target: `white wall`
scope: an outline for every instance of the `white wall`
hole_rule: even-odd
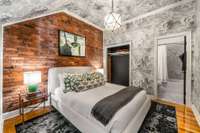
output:
[[[2,67],[3,63],[3,29],[1,24],[0,27],[0,133],[3,132],[2,127],[3,127],[2,114],[2,89],[3,91],[2,87],[3,88],[2,84],[3,78],[2,73],[3,75],[3,65]]]

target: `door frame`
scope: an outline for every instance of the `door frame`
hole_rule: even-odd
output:
[[[186,101],[186,105],[189,106],[191,105],[191,92],[192,76],[192,69],[191,71],[192,63],[192,33],[191,31],[187,31],[185,32],[177,33],[165,35],[164,36],[160,36],[156,38],[155,37],[154,52],[154,58],[155,56],[154,65],[154,94],[157,98],[158,94],[157,79],[158,78],[157,75],[158,71],[157,73],[158,66],[157,68],[158,62],[158,54],[157,56],[158,48],[158,40],[163,39],[175,37],[184,36],[182,37],[186,36],[186,43],[187,41],[186,48],[187,58],[186,69],[187,67],[186,72],[186,87],[185,92],[186,90],[185,94],[186,93],[185,97]]]
[[[132,77],[131,73],[132,59],[131,61],[132,57],[131,59],[132,51],[132,41],[125,41],[127,42],[117,43],[109,44],[104,46],[103,49],[104,49],[103,52],[104,50],[103,56],[104,54],[104,73],[105,71],[104,77],[107,82],[108,80],[108,75],[107,70],[108,72],[107,67],[108,63],[106,62],[108,61],[107,57],[107,53],[109,48],[113,48],[122,46],[126,46],[129,45],[129,86],[131,86],[132,82],[131,84]]]
[[[0,25],[0,132],[3,132],[3,117],[2,119],[3,111],[3,27],[4,29],[3,25]]]

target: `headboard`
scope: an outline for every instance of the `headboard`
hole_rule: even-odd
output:
[[[53,94],[55,89],[58,87],[59,87],[59,79],[58,75],[65,72],[70,73],[81,73],[88,72],[92,71],[92,67],[88,66],[81,66],[79,67],[60,67],[50,68],[48,72],[48,92],[51,92]]]

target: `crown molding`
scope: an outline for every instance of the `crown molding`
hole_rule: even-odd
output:
[[[143,18],[145,18],[149,16],[150,16],[163,12],[167,10],[172,9],[179,6],[183,5],[190,2],[194,1],[196,0],[182,0],[184,1],[180,1],[169,5],[155,10],[144,14],[142,15],[140,15],[131,19],[127,20],[122,23],[122,25],[126,25],[127,24]]]

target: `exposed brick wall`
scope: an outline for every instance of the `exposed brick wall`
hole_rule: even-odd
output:
[[[3,63],[4,67],[3,82],[3,112],[11,111],[18,108],[18,93],[25,93],[25,87],[23,84],[23,71],[33,71],[38,70],[42,72],[42,82],[40,88],[44,91],[47,86],[47,77],[48,69],[52,67],[67,66],[87,66],[102,67],[103,50],[102,52],[103,42],[103,32],[91,26],[64,13],[60,13],[52,15],[32,20],[20,23],[5,27],[4,32],[4,59]],[[58,30],[62,30],[84,36],[86,37],[86,57],[69,57],[59,56],[58,49]]]

